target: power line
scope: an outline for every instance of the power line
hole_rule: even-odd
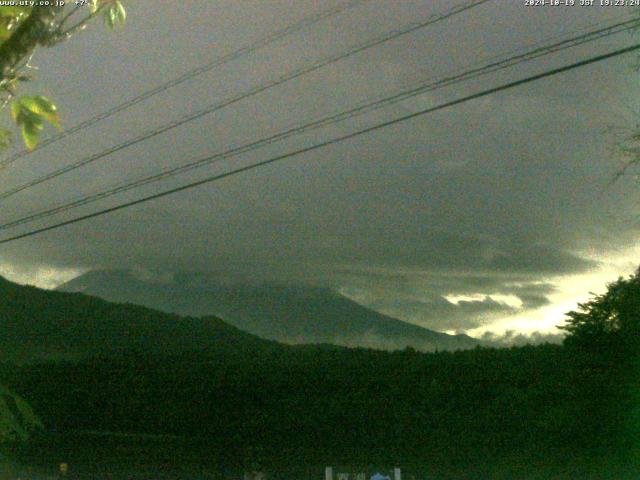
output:
[[[12,155],[0,162],[0,167],[4,167],[32,153],[89,127],[116,114],[148,99],[216,68],[250,54],[267,46],[324,20],[338,15],[368,0],[349,0],[332,9],[307,17],[294,24],[272,33],[265,37],[242,47],[226,55],[214,59],[210,62],[199,66],[177,77],[144,92],[139,95],[94,116],[40,142],[34,150],[22,150]]]
[[[0,200],[5,199],[27,189],[53,179],[87,165],[112,154],[212,113],[251,97],[276,86],[280,85],[359,53],[449,18],[488,2],[492,0],[476,0],[456,6],[445,13],[432,15],[429,20],[416,24],[412,24],[400,30],[394,30],[374,39],[359,45],[346,52],[328,57],[313,64],[284,75],[277,79],[258,86],[244,93],[218,103],[214,104],[169,123],[102,151],[13,188],[0,193]]]
[[[228,159],[305,132],[329,125],[367,113],[424,93],[489,74],[569,48],[629,30],[640,24],[640,20],[634,19],[609,26],[551,44],[535,48],[510,57],[489,63],[483,66],[464,71],[460,74],[448,76],[440,80],[430,83],[423,82],[417,87],[397,93],[315,121],[301,125],[238,147],[153,174],[122,185],[118,185],[110,188],[49,209],[42,210],[0,225],[0,230],[6,229],[25,224],[104,199],[114,195],[202,167],[224,159]]]
[[[640,49],[640,44],[631,46],[554,69],[495,87],[426,109],[399,117],[338,137],[307,147],[296,150],[250,165],[212,176],[155,194],[61,222],[0,240],[0,244],[3,244],[42,233],[48,231],[127,208],[166,196],[252,170],[306,153],[349,140],[358,136],[369,133],[425,115],[476,99],[559,74],[578,68],[635,51]]]

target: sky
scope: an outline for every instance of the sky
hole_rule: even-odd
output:
[[[635,131],[640,118],[638,55],[629,54],[475,100],[194,189],[15,242],[0,245],[0,273],[16,281],[48,288],[95,268],[128,268],[162,273],[180,271],[213,272],[226,281],[299,283],[329,286],[366,306],[424,327],[468,334],[555,332],[565,313],[621,275],[629,275],[637,268],[640,186],[633,172],[612,183],[624,160],[617,145]],[[241,145],[431,79],[437,79],[531,48],[619,21],[638,12],[623,7],[526,7],[524,1],[494,0],[453,17],[325,67],[5,199],[0,217],[3,223],[154,172]],[[184,0],[180,2],[129,1],[126,28],[111,34],[98,22],[65,44],[38,52],[32,61],[36,80],[26,90],[48,95],[59,104],[65,128],[74,125],[181,74],[308,17],[339,5],[341,1],[281,0]],[[463,2],[364,0],[348,10],[193,79],[21,159],[0,171],[0,190],[5,191],[202,108],[234,96],[378,36],[444,12]],[[432,91],[369,114],[350,119],[47,219],[0,232],[2,238],[220,173],[537,73],[638,42],[639,34],[624,33],[560,52],[480,78]]]

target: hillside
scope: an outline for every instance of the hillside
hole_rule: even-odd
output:
[[[184,317],[152,310],[141,306],[111,303],[98,298],[76,293],[67,293],[42,290],[34,287],[21,286],[0,277],[0,361],[29,361],[39,359],[67,359],[81,356],[136,352],[169,354],[190,351],[208,352],[213,350],[234,352],[259,348],[276,348],[275,344],[241,331],[212,316],[202,318]]]
[[[479,342],[465,335],[450,335],[420,327],[370,310],[327,288],[265,284],[255,285],[226,285],[206,276],[194,274],[175,275],[170,281],[156,281],[144,280],[128,271],[91,271],[60,286],[58,291],[81,292],[115,302],[127,302],[182,315],[215,315],[238,328],[258,336],[287,343],[330,343],[338,345],[387,349],[396,349],[408,346],[425,351],[473,348]]]

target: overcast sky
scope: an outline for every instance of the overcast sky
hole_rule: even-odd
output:
[[[426,327],[448,331],[550,331],[575,304],[620,275],[630,274],[637,264],[640,186],[633,176],[607,185],[621,163],[613,144],[634,129],[640,117],[637,55],[620,57],[463,104],[222,181],[0,247],[2,272],[14,280],[50,287],[85,270],[97,268],[133,268],[160,271],[209,271],[231,280],[298,282],[328,285],[370,307]],[[531,46],[606,25],[634,12],[620,7],[526,7],[523,0],[497,0],[319,70],[4,200],[0,218],[3,222],[138,177],[255,140],[430,78],[436,79]],[[38,80],[29,90],[46,93],[60,105],[65,127],[75,124],[204,63],[341,2],[333,0],[185,0],[181,2],[127,1],[128,23],[123,32],[107,33],[99,22],[69,42],[35,56]],[[457,1],[364,0],[359,6],[183,84],[14,163],[0,173],[3,191],[163,124],[387,32],[449,10]],[[434,91],[405,102],[51,218],[2,233],[17,233],[202,178],[548,69],[632,44],[640,38],[624,33],[468,82]]]

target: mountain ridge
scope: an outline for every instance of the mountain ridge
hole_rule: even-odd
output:
[[[92,270],[58,287],[57,291],[86,293],[111,301],[142,305],[170,313],[193,316],[215,315],[238,328],[263,338],[290,344],[309,343],[329,343],[351,347],[378,348],[392,350],[410,347],[426,351],[442,349],[454,350],[476,347],[480,342],[465,335],[451,335],[431,330],[388,316],[367,308],[328,288],[299,285],[280,285],[271,283],[251,284],[226,284],[203,275],[181,273],[169,278],[160,276],[156,278],[146,275],[144,279],[129,270]]]
[[[271,348],[277,344],[242,331],[213,316],[198,318],[165,313],[142,306],[130,304],[118,304],[88,295],[45,290],[30,286],[19,285],[0,277],[0,361],[27,362],[39,360],[78,358],[83,356],[110,355],[122,353],[178,353],[188,351],[206,352],[212,349],[232,353],[236,350],[246,350],[254,348]]]

